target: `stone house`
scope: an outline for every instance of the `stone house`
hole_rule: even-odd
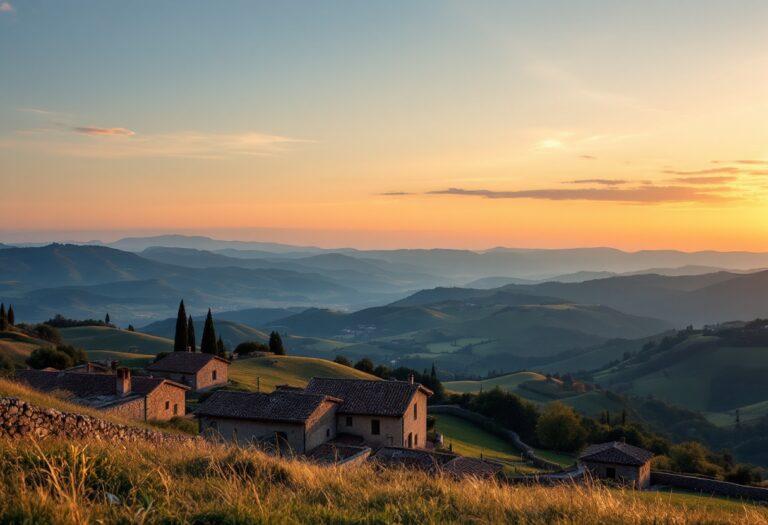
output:
[[[305,390],[306,393],[329,396],[342,400],[336,414],[336,432],[359,436],[369,445],[375,448],[386,446],[413,448],[425,447],[427,440],[427,398],[433,394],[430,390],[420,384],[414,383],[412,378],[408,381],[391,381],[319,378],[315,377],[310,380]]]
[[[228,360],[208,353],[186,352],[171,352],[166,356],[147,366],[146,369],[150,376],[168,379],[190,387],[193,392],[201,392],[216,386],[225,385],[228,381],[228,369],[230,364]]]
[[[600,479],[615,480],[622,483],[634,486],[639,489],[646,489],[650,484],[650,464],[654,454],[648,451],[622,442],[608,442],[610,443],[597,444],[589,446],[579,455],[578,461],[593,477]]]
[[[128,368],[117,369],[116,374],[94,373],[83,373],[79,371],[16,370],[17,379],[35,389],[45,392],[62,392],[69,396],[69,401],[131,419],[167,421],[176,416],[184,416],[186,409],[185,400],[188,387],[166,379],[137,376],[133,376]]]
[[[212,437],[240,443],[255,442],[271,442],[278,446],[281,450],[299,454],[307,453],[326,442],[336,437],[336,412],[341,401],[330,396],[313,394],[294,390],[277,390],[268,394],[262,393],[221,391],[214,393],[196,409],[195,414],[199,421],[200,431]]]

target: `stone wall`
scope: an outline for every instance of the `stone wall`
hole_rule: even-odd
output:
[[[688,475],[668,472],[651,471],[651,483],[654,485],[662,485],[716,495],[764,501],[768,501],[768,489],[764,488],[741,485],[733,483]]]
[[[517,433],[502,427],[492,419],[480,414],[455,405],[437,405],[428,407],[430,413],[451,415],[465,419],[476,424],[489,432],[509,441],[518,449],[523,452],[524,456],[529,460],[538,468],[553,471],[562,470],[562,466],[556,463],[546,460],[535,455],[534,449],[522,441]]]
[[[117,440],[124,442],[144,440],[156,442],[184,442],[199,439],[193,436],[169,434],[153,430],[112,423],[93,416],[61,412],[57,410],[39,407],[15,398],[0,398],[0,438],[25,438],[34,437],[38,439],[56,437],[75,439]]]

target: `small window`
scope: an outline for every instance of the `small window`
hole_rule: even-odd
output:
[[[419,439],[418,434],[415,434],[414,441],[415,446],[418,447],[419,445]]]
[[[415,403],[413,409],[413,419],[416,420],[418,419],[418,405],[419,404]]]
[[[212,373],[212,379],[213,381],[217,380],[217,370],[213,370]]]
[[[353,419],[351,416],[347,416],[346,418],[346,422],[345,422],[347,427],[351,427],[353,424]]]
[[[165,404],[165,410],[169,410],[170,406],[170,401],[166,401]]]
[[[327,429],[326,430],[326,437],[330,437],[330,428],[329,428]]]
[[[372,420],[371,421],[371,434],[374,435],[380,435],[380,420],[376,419]]]
[[[609,479],[616,479],[616,469],[612,467],[608,467],[606,470],[606,477]]]
[[[178,415],[178,404],[175,403],[173,407],[173,413],[174,415]]]

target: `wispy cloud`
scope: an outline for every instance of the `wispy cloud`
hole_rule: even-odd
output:
[[[662,203],[711,203],[728,201],[733,199],[720,193],[727,188],[697,188],[681,186],[642,186],[635,188],[624,188],[544,189],[509,191],[499,191],[482,189],[474,190],[459,188],[451,188],[426,192],[431,195],[445,195],[479,197],[491,199],[536,199],[561,201],[566,200],[583,200],[649,204]]]
[[[412,195],[414,194],[410,192],[398,191],[394,191],[390,192],[384,192],[379,194],[379,195],[384,196],[405,196]]]
[[[598,158],[592,155],[580,155],[580,158],[586,160],[595,160]]]
[[[0,5],[0,13],[7,13],[12,12],[15,10],[13,6],[10,2],[1,2]]]
[[[73,127],[72,130],[79,133],[96,136],[131,136],[135,135],[135,132],[129,129],[120,127],[112,127],[108,128],[98,127]]]
[[[672,179],[676,182],[688,184],[701,184],[705,185],[710,184],[722,184],[732,182],[738,179],[737,177],[731,176],[703,176],[699,177],[695,176],[689,177],[679,177]]]
[[[719,164],[731,164],[754,165],[768,165],[768,160],[750,159],[744,160],[735,160],[729,161],[717,160],[713,160],[712,163]]]
[[[662,172],[666,174],[679,175],[689,175],[693,176],[698,175],[731,174],[736,174],[740,172],[740,169],[735,167],[724,167],[722,168],[714,168],[698,170],[687,171],[679,170],[665,170]]]
[[[287,150],[290,145],[314,141],[289,138],[284,136],[253,132],[227,134],[223,133],[183,132],[159,134],[145,134],[121,127],[60,126],[52,128],[40,128],[19,131],[12,137],[0,141],[0,147],[22,149],[56,155],[108,159],[139,158],[143,157],[176,158],[211,160],[252,156],[275,156]]]
[[[581,179],[566,181],[563,183],[570,184],[595,184],[607,186],[614,186],[627,184],[629,181],[621,179]]]

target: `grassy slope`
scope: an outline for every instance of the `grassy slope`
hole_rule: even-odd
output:
[[[268,523],[513,523],[524,524],[577,523],[586,525],[608,523],[636,525],[650,523],[707,523],[768,525],[768,509],[724,500],[665,493],[646,493],[587,485],[549,487],[537,486],[513,486],[487,481],[461,481],[410,470],[378,469],[369,464],[345,469],[312,465],[302,461],[275,458],[253,451],[203,443],[183,445],[138,444],[124,449],[105,443],[74,444],[49,440],[41,445],[20,441],[0,441],[0,508],[0,522],[68,524],[91,523],[212,523],[245,524]]]
[[[378,379],[378,378],[352,368],[329,361],[316,358],[289,356],[269,356],[249,358],[234,361],[229,372],[229,378],[251,389],[256,389],[258,376],[260,380],[261,391],[270,392],[278,385],[285,384],[293,386],[304,386],[309,379],[314,376],[321,377],[344,378]]]
[[[543,381],[547,378],[541,374],[534,372],[518,372],[489,379],[476,381],[457,381],[445,382],[444,385],[448,391],[460,393],[477,393],[483,390],[490,390],[497,386],[505,390],[515,390],[522,383],[529,381]]]
[[[173,350],[173,340],[144,333],[105,327],[74,327],[61,330],[62,335],[67,343],[84,349],[88,351],[98,351],[121,352],[131,354],[141,354],[151,356],[161,352],[168,352]]]
[[[43,346],[51,346],[48,342],[28,336],[24,334],[14,331],[5,331],[0,333],[0,354],[4,354],[10,358],[12,362],[19,366],[24,366],[25,359],[29,356],[34,349]]]
[[[610,388],[615,387],[622,391],[641,396],[652,395],[657,398],[689,409],[705,413],[712,422],[719,425],[732,425],[734,421],[734,410],[739,407],[743,422],[759,418],[768,413],[768,403],[757,398],[753,403],[739,404],[727,410],[712,410],[710,405],[712,398],[734,399],[734,388],[744,386],[733,382],[721,382],[719,389],[716,385],[722,374],[729,372],[736,381],[764,383],[761,378],[768,374],[768,348],[756,347],[731,347],[718,345],[718,338],[710,336],[695,336],[663,354],[657,356],[650,362],[623,368],[615,367],[595,375],[595,381]]]

